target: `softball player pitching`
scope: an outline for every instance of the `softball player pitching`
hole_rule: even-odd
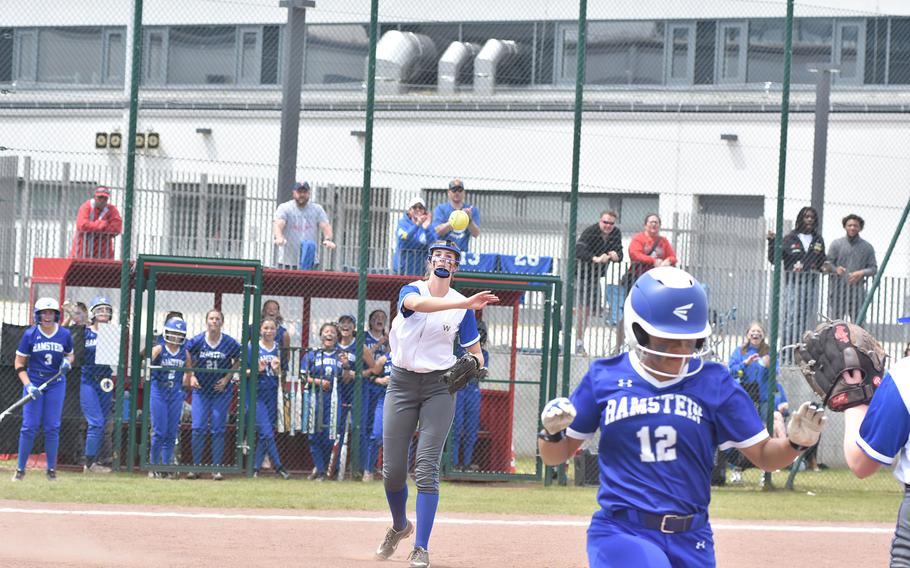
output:
[[[112,317],[112,304],[107,298],[99,296],[93,299],[89,308],[90,325],[85,328],[84,335],[85,339],[84,360],[81,370],[80,403],[87,425],[85,448],[86,460],[83,473],[109,473],[111,469],[96,462],[102,443],[107,421],[111,418],[113,393],[112,368],[107,365],[96,365],[95,362],[99,325],[109,323]]]
[[[399,294],[398,315],[394,318],[389,336],[393,365],[384,403],[383,418],[383,470],[384,486],[393,522],[376,552],[377,558],[386,559],[393,554],[401,540],[414,532],[415,528],[406,516],[408,448],[415,431],[419,432],[416,452],[416,530],[415,545],[409,557],[410,568],[430,567],[428,544],[439,499],[439,469],[443,448],[453,421],[456,398],[441,380],[444,373],[456,364],[452,346],[457,333],[461,339],[461,346],[476,359],[476,368],[484,367],[474,311],[499,301],[491,292],[484,291],[467,298],[450,287],[452,278],[458,267],[461,251],[453,241],[436,241],[429,247],[428,278],[404,285]]]
[[[803,451],[816,442],[824,423],[824,413],[805,402],[791,419],[788,438],[771,439],[748,395],[734,380],[725,366],[704,360],[710,329],[706,294],[700,284],[685,271],[672,267],[657,267],[640,277],[627,297],[624,310],[629,353],[594,361],[569,400],[560,397],[545,404],[538,448],[546,465],[564,464],[600,427],[599,453],[600,487],[596,496],[601,507],[593,516],[587,534],[587,554],[591,567],[715,567],[714,541],[708,517],[711,473],[715,449],[736,448],[758,467],[768,471],[788,466]]]
[[[192,455],[194,464],[201,464],[206,434],[211,432],[212,464],[219,465],[223,463],[226,429],[229,410],[234,390],[230,382],[232,374],[199,372],[196,376],[200,386],[192,395]],[[200,368],[213,369],[229,369],[239,367],[240,344],[232,337],[222,332],[224,317],[219,309],[211,309],[206,315],[207,330],[192,338],[187,344],[187,349]],[[224,476],[219,472],[214,472],[213,480],[222,480]],[[187,475],[187,479],[196,479],[198,475],[192,472]]]
[[[12,479],[19,482],[24,478],[27,461],[39,429],[44,428],[45,448],[48,480],[55,480],[61,418],[66,389],[66,375],[73,363],[73,341],[69,330],[60,326],[61,312],[58,301],[52,298],[44,297],[37,300],[34,307],[35,325],[27,329],[17,347],[14,366],[16,374],[22,384],[22,396],[29,396],[33,399],[23,407],[23,418],[19,440],[17,469]],[[38,388],[49,380],[54,380],[43,391]]]

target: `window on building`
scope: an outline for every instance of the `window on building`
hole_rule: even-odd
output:
[[[34,30],[16,30],[14,37],[14,58],[15,66],[14,77],[17,81],[24,82],[35,82],[37,74],[37,32]]]
[[[204,256],[218,258],[237,258],[243,255],[243,233],[245,218],[245,208],[246,186],[241,184],[220,184],[204,182],[200,183],[169,183],[169,221],[170,225],[168,236],[172,239],[173,245],[170,254]]]
[[[864,84],[882,84],[886,83],[888,27],[888,19],[882,18],[878,19],[867,19],[864,52]]]
[[[895,18],[891,20],[889,51],[888,80],[888,84],[910,84],[910,18]]]
[[[462,41],[474,43],[482,48],[488,40],[494,39],[515,41],[519,48],[519,53],[517,57],[508,61],[505,65],[500,65],[497,69],[496,83],[506,85],[526,85],[532,82],[533,73],[534,25],[530,23],[466,23],[462,25]]]
[[[840,71],[834,75],[835,84],[861,84],[864,77],[863,67],[866,59],[862,57],[865,41],[866,28],[861,21],[837,21],[835,28],[835,37],[834,62]]]
[[[367,26],[361,25],[312,25],[307,27],[306,48],[305,52],[304,83],[316,85],[344,85],[359,86],[364,83],[369,46],[369,34]]]
[[[696,36],[695,57],[694,84],[714,84],[715,53],[716,35],[716,23],[712,21],[699,21],[696,25]]]
[[[554,81],[554,59],[556,24],[552,22],[541,22],[536,24],[537,28],[536,42],[535,71],[534,83],[541,85],[551,85]]]
[[[84,85],[101,83],[102,28],[98,27],[69,27],[65,28],[41,28],[38,34],[37,81],[42,83],[57,84],[71,84]]]
[[[168,31],[167,72],[167,83],[174,85],[210,85],[231,84],[235,83],[235,60],[236,28],[232,26],[215,26],[211,27],[194,26],[190,27],[171,27]]]
[[[818,76],[809,70],[821,65],[832,63],[833,31],[833,22],[828,19],[802,19],[794,22],[791,68],[791,83],[814,84]],[[783,81],[784,57],[785,20],[754,20],[749,23],[748,69],[747,78],[749,82],[772,82],[779,83]]]
[[[167,30],[163,29],[150,29],[144,31],[143,68],[142,82],[145,84],[164,84],[166,76],[167,46]]]
[[[747,44],[747,24],[743,22],[720,22],[719,26],[718,43],[717,72],[717,83],[725,84],[730,83],[745,83]]]
[[[7,83],[12,81],[13,75],[13,28],[0,28],[0,83]]]
[[[664,22],[596,22],[588,24],[586,54],[586,83],[594,85],[656,85],[663,84],[665,29]],[[575,62],[577,50],[577,27],[562,27],[561,72],[560,79],[564,82],[575,82]]]
[[[280,45],[279,26],[272,26],[264,26],[262,33],[262,56],[260,82],[264,85],[278,85],[280,54]]]
[[[109,31],[105,31],[104,62],[103,60],[104,74],[104,83],[111,85],[123,85],[126,59],[124,37],[124,33],[120,31]]]
[[[238,43],[237,82],[241,84],[259,84],[261,79],[261,65],[262,61],[261,50],[261,28],[255,27],[241,27],[238,31]]]

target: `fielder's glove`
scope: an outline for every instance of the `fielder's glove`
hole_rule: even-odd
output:
[[[466,386],[473,381],[478,381],[486,377],[488,369],[479,367],[479,363],[476,357],[469,353],[465,353],[456,362],[452,367],[443,374],[440,380],[448,386],[448,390],[450,394],[454,394]]]
[[[577,413],[575,407],[568,398],[562,397],[549,401],[545,406],[541,414],[541,421],[546,432],[552,436],[558,436],[572,423],[575,418]]]
[[[822,399],[824,404],[833,411],[840,412],[851,407],[869,403],[884,374],[884,366],[887,356],[875,338],[864,329],[854,324],[838,320],[821,324],[814,330],[805,332],[799,349],[800,367],[809,385]],[[844,372],[859,370],[862,377],[860,382],[844,381],[855,373]]]
[[[791,446],[798,451],[803,451],[814,445],[818,442],[820,434],[826,423],[826,417],[824,414],[824,410],[809,402],[804,402],[800,407],[792,416],[789,422],[788,429],[788,438]]]

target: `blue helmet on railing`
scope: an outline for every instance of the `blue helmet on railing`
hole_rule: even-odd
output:
[[[708,321],[708,306],[707,297],[703,288],[694,277],[685,271],[674,267],[657,267],[646,272],[636,281],[626,299],[624,308],[625,334],[631,350],[659,356],[682,359],[702,358],[710,351],[705,348],[705,340],[711,333],[711,327]],[[690,354],[682,355],[653,350],[649,346],[649,337],[657,337],[669,339],[696,339],[696,349]],[[645,366],[650,373],[666,376],[678,376],[660,372]],[[697,373],[703,364],[685,376]]]
[[[164,329],[164,337],[165,341],[173,344],[182,345],[185,341],[187,333],[187,324],[183,319],[172,317],[166,321]]]

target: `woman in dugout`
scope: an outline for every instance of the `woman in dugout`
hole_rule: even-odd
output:
[[[476,359],[477,368],[484,367],[474,311],[499,301],[494,294],[484,291],[467,298],[451,288],[452,277],[458,267],[462,252],[453,241],[436,241],[429,248],[427,278],[403,286],[399,294],[398,315],[394,318],[389,336],[393,365],[384,403],[383,422],[383,471],[384,487],[392,518],[392,524],[376,552],[378,558],[387,559],[394,553],[400,541],[414,532],[415,528],[406,516],[408,448],[415,431],[419,432],[416,453],[416,530],[415,545],[409,556],[410,568],[429,567],[428,543],[439,499],[439,469],[442,451],[454,418],[455,397],[441,380],[442,375],[457,362],[452,347],[456,333],[461,337],[461,346]]]
[[[277,396],[280,385],[279,379],[281,372],[281,357],[276,337],[278,324],[272,317],[265,317],[260,324],[260,340],[256,349],[250,344],[247,351],[249,365],[257,364],[256,428],[258,437],[254,465],[254,477],[259,477],[266,452],[277,475],[286,480],[291,477],[283,466],[276,445],[273,427],[276,422],[278,409]],[[254,352],[256,357],[254,362]]]
[[[17,348],[14,365],[16,374],[22,385],[22,396],[30,396],[32,400],[25,404],[19,440],[17,468],[12,479],[15,483],[24,479],[27,462],[36,436],[40,428],[44,430],[47,469],[46,474],[49,481],[56,481],[56,462],[59,445],[59,432],[66,389],[66,374],[71,369],[74,358],[72,337],[69,330],[60,325],[61,311],[58,301],[48,297],[42,297],[35,302],[34,311],[35,325],[26,330]],[[42,390],[41,385],[55,379]]]
[[[313,422],[313,427],[309,434],[309,442],[314,468],[308,479],[320,481],[326,477],[333,446],[333,441],[330,436],[333,405],[337,413],[339,406],[337,384],[342,374],[342,352],[338,345],[340,330],[335,323],[330,322],[322,325],[319,332],[321,346],[313,351],[309,351],[301,362],[301,370],[306,374],[309,393],[305,403],[309,407],[306,411],[308,420]],[[310,397],[317,397],[312,405]],[[336,435],[340,434],[341,429],[337,428]],[[310,418],[311,411],[317,413]]]
[[[368,317],[369,329],[365,332],[363,353],[364,365],[362,391],[361,418],[361,463],[364,470],[363,481],[368,482],[374,479],[374,468],[378,455],[378,449],[381,445],[381,407],[384,399],[388,378],[386,367],[390,371],[391,357],[385,357],[382,364],[376,365],[377,361],[388,353],[387,317],[383,309],[372,310]]]
[[[156,368],[151,373],[151,385],[150,404],[151,422],[150,477],[162,479],[170,478],[171,474],[154,470],[154,465],[171,465],[185,398],[185,388],[198,389],[199,385],[194,374],[184,370],[193,367],[192,356],[188,353],[186,343],[187,325],[184,320],[172,316],[165,323],[163,337],[164,343],[155,344],[151,351],[152,366]]]
[[[84,473],[108,473],[112,470],[96,462],[103,440],[106,425],[111,416],[114,383],[112,382],[113,371],[109,365],[96,365],[97,339],[100,325],[110,322],[112,317],[112,304],[107,298],[99,296],[92,300],[90,308],[90,325],[86,327],[84,334],[85,343],[84,356],[81,372],[80,403],[87,425],[85,445],[85,459]]]
[[[222,465],[223,459],[228,416],[234,389],[230,381],[232,373],[214,372],[200,372],[196,374],[200,388],[193,393],[192,402],[192,456],[194,466],[202,463],[206,434],[211,433],[211,456],[213,465]],[[225,316],[219,309],[211,309],[206,314],[206,331],[195,336],[188,342],[187,348],[199,368],[224,370],[239,368],[240,345],[234,338],[222,331]],[[213,472],[212,479],[218,482],[224,478],[221,472]],[[191,471],[186,479],[197,479],[200,475]]]

